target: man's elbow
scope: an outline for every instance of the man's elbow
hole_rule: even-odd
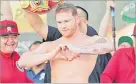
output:
[[[99,51],[99,54],[103,54],[112,52],[113,51],[113,47],[111,46],[107,46],[109,47],[102,48],[101,50],[97,50]]]
[[[109,45],[107,49],[106,48],[106,53],[112,52],[114,49],[113,45]]]
[[[17,62],[19,67],[24,68],[26,67],[26,65],[24,61],[20,58]]]
[[[21,58],[21,59],[18,60],[18,66],[22,68],[30,68],[34,65],[28,64],[28,62],[27,62]]]
[[[101,54],[109,53],[113,51],[114,49],[112,43],[111,45],[112,42],[109,43],[109,42],[105,44],[98,48],[101,48],[98,50],[100,53]]]
[[[105,44],[105,49],[102,50],[105,50],[105,53],[108,53],[113,51],[114,49],[114,47],[112,41],[109,41],[108,39],[106,46]]]
[[[27,52],[25,53],[23,53],[23,54],[18,61],[18,64],[21,68],[30,67],[32,66],[27,64],[30,62],[29,53]]]

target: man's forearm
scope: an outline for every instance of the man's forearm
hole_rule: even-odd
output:
[[[27,67],[29,68],[30,67],[43,63],[47,62],[49,60],[55,59],[54,58],[58,53],[61,49],[60,46],[56,48],[50,52],[47,53],[46,49],[43,49],[46,51],[42,51],[40,48],[40,50],[30,51],[27,52],[22,55],[18,62],[18,64],[19,66],[24,68]],[[40,46],[42,46],[41,44]]]
[[[27,19],[29,23],[32,27],[40,36],[46,40],[47,36],[48,28],[47,19],[44,24],[44,22],[43,22],[41,18],[38,14],[33,14],[35,13],[28,12],[25,10],[24,9],[25,14],[24,12],[25,16],[26,20]]]
[[[107,0],[106,3],[106,12],[101,22],[99,30],[99,36],[101,36],[105,37],[107,33],[109,27],[111,16],[110,15],[111,11],[110,13],[111,7],[115,8],[115,2],[112,0]]]
[[[98,35],[101,36],[105,37],[107,33],[109,27],[110,21],[110,12],[111,11],[107,10],[101,22]]]
[[[38,55],[34,54],[24,53],[19,60],[18,63],[19,66],[25,68],[26,67],[30,67],[43,63],[47,62],[47,61],[52,59],[53,54],[52,53],[40,54],[36,54]]]

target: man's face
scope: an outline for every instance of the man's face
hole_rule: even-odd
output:
[[[118,49],[124,48],[128,48],[132,46],[127,42],[124,42],[122,43],[118,46]]]
[[[77,28],[78,21],[78,17],[77,16],[73,16],[71,11],[70,10],[68,11],[63,11],[56,14],[56,20],[58,28],[58,29],[60,32],[64,37],[68,37],[72,36],[75,32]]]
[[[11,34],[4,36],[0,36],[0,41],[1,51],[7,53],[12,53],[15,49],[17,47],[18,41],[18,35],[16,34]]]

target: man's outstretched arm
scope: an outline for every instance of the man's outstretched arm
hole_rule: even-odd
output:
[[[31,12],[26,12],[28,11],[24,10],[25,14],[24,12],[25,17],[28,21],[28,22],[32,27],[40,36],[46,40],[48,32],[48,26],[47,21],[44,23],[39,15]]]
[[[60,46],[56,47],[53,51],[50,52],[49,53],[47,48],[50,47],[48,45],[50,44],[46,43],[43,43],[39,45],[38,48],[34,49],[36,50],[26,52],[21,56],[18,62],[18,65],[23,68],[27,67],[28,68],[39,64],[47,62],[48,60],[52,60],[56,58],[54,57],[61,51],[61,47]]]
[[[66,44],[66,45],[69,49],[71,51],[82,54],[83,55],[90,54],[91,55],[95,55],[108,53],[112,51],[113,51],[113,45],[111,41],[105,37],[96,36],[92,36],[94,37],[91,37],[90,41],[91,42],[81,47],[70,45],[72,44]]]
[[[111,53],[109,52],[113,51],[113,44],[111,40],[105,37],[98,36],[94,36],[91,41],[94,41],[90,44],[85,45],[88,47],[88,52],[91,54],[98,54],[96,55],[100,54]]]

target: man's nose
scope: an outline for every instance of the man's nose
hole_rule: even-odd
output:
[[[65,29],[66,28],[66,24],[64,23],[61,25],[62,29]]]

